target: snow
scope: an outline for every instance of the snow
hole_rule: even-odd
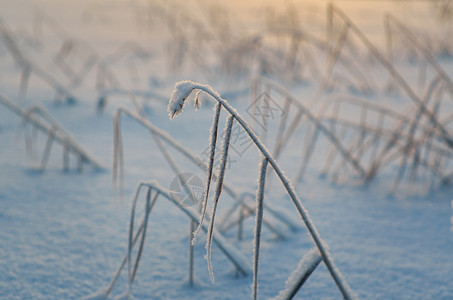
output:
[[[79,172],[75,168],[77,161],[71,158],[69,171],[62,171],[62,149],[54,145],[45,171],[37,171],[31,168],[37,161],[26,155],[22,119],[0,105],[0,299],[104,299],[105,291],[128,249],[131,197],[139,181],[157,180],[164,191],[175,176],[148,131],[152,132],[179,149],[168,148],[183,172],[191,172],[205,180],[207,171],[194,156],[202,156],[203,150],[210,146],[210,131],[216,101],[207,93],[228,100],[232,109],[250,121],[246,112],[250,104],[248,90],[249,78],[240,73],[237,79],[224,79],[216,75],[223,66],[215,66],[213,74],[204,72],[203,66],[211,64],[216,53],[227,53],[235,47],[214,47],[208,51],[209,57],[196,57],[175,72],[168,70],[169,46],[181,42],[164,25],[170,11],[180,15],[172,21],[183,20],[183,29],[195,30],[194,18],[208,24],[206,7],[172,1],[161,6],[151,1],[87,1],[21,0],[17,1],[0,1],[0,18],[20,39],[19,45],[41,44],[41,52],[27,47],[33,62],[62,82],[69,84],[67,76],[53,63],[61,45],[58,35],[43,23],[41,34],[32,35],[36,8],[57,20],[66,33],[91,45],[100,57],[108,57],[127,41],[137,42],[150,52],[149,61],[139,60],[132,55],[109,63],[119,76],[120,87],[106,86],[104,92],[110,97],[102,112],[96,112],[96,102],[103,93],[96,89],[96,72],[92,70],[81,85],[70,90],[78,101],[73,105],[54,101],[56,91],[32,74],[25,98],[18,104],[24,109],[36,105],[42,106],[87,152],[98,158],[106,170],[98,171],[88,167]],[[419,189],[424,183],[403,185],[397,194],[391,194],[393,183],[391,173],[383,173],[366,186],[339,185],[318,176],[326,159],[321,152],[315,151],[303,179],[295,188],[336,265],[355,294],[362,299],[451,299],[453,295],[453,203],[451,186],[434,186],[429,189]],[[212,264],[217,280],[212,285],[204,257],[206,250],[201,242],[194,244],[194,287],[188,284],[188,248],[192,239],[188,214],[197,217],[201,214],[194,206],[184,212],[169,201],[158,201],[150,214],[143,253],[133,286],[129,292],[127,270],[121,273],[109,299],[250,299],[250,287],[253,281],[253,261],[254,217],[246,218],[243,225],[243,240],[236,239],[236,227],[220,232],[222,218],[218,217],[212,247]],[[318,254],[292,203],[275,177],[264,197],[264,212],[259,255],[259,299],[275,298],[291,281],[290,275],[305,269]],[[261,153],[252,147],[240,155],[233,136],[228,154],[234,163],[225,171],[224,189],[217,206],[218,213],[228,212],[233,202],[227,188],[254,194]],[[120,106],[133,112],[137,107],[125,95],[129,91],[143,91],[144,111],[148,119],[145,128],[136,122],[142,112],[132,113],[121,121],[122,150],[124,157],[124,199],[116,199],[112,191],[113,115]],[[359,4],[337,1],[353,21],[360,25],[370,39],[380,45],[384,42],[381,21],[384,9],[380,3]],[[341,296],[325,265],[321,262],[295,297],[303,299],[337,299]],[[264,14],[264,4],[233,0],[227,7],[236,9],[234,16],[240,19],[229,28],[245,35],[255,30]],[[17,100],[21,71],[0,41],[0,93]],[[392,5],[396,16],[411,25],[423,23],[426,30],[436,30],[429,4],[417,3]],[[314,33],[325,33],[316,21],[325,19],[324,1],[310,1],[311,9],[302,10],[300,19]],[[288,178],[296,176],[301,147],[289,145],[277,161]],[[308,104],[317,86],[312,82],[299,84],[280,81],[280,85]],[[286,239],[279,239],[263,222],[271,215],[266,206],[272,207],[279,215],[271,219],[275,224],[282,215],[297,227],[279,227]],[[372,101],[391,105],[395,111],[402,112],[407,99],[400,93],[390,100],[377,94],[367,96]],[[205,32],[199,32],[196,40],[184,41],[192,54],[209,44],[203,37],[217,38]],[[409,63],[398,65],[399,70],[411,83],[417,81],[415,67]],[[168,121],[183,110],[186,100],[193,97],[198,112],[185,111],[183,116]],[[244,269],[248,276],[242,276],[220,249],[225,249]],[[452,58],[437,58],[449,76],[453,76]],[[389,80],[384,73],[373,73],[374,65],[370,63],[369,69],[381,84]],[[37,149],[43,150],[47,137],[38,134]],[[267,143],[272,141],[275,124],[270,120]],[[222,14],[214,17],[218,22],[216,34],[222,33]],[[441,106],[439,114],[448,114],[450,108]],[[289,7],[283,5],[275,9],[276,14]],[[304,141],[304,130],[294,135]],[[247,126],[253,131],[258,127],[251,121]],[[264,37],[259,42],[277,43]],[[89,52],[81,41],[79,50]],[[136,221],[145,216],[137,210]],[[202,231],[198,239],[203,241],[207,237]],[[228,114],[222,114],[219,121],[224,122]],[[148,20],[149,15],[159,15],[156,19]],[[229,217],[236,218],[236,209]],[[180,145],[190,150],[186,154]]]

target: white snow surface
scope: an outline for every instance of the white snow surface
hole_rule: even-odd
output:
[[[76,160],[71,159],[71,171],[62,172],[62,149],[54,144],[45,173],[37,171],[31,166],[36,162],[27,157],[21,120],[0,105],[0,299],[80,299],[86,297],[102,299],[101,291],[108,285],[127,250],[130,203],[116,199],[112,193],[112,170],[96,171],[87,166],[80,173],[75,170]],[[343,277],[360,299],[453,299],[453,212],[452,187],[439,187],[421,194],[389,195],[390,185],[384,175],[366,186],[339,186],[319,177],[317,166],[324,163],[322,156],[310,167],[297,191]],[[167,112],[171,115],[181,110],[195,82],[178,83],[172,95],[173,83],[188,79],[209,84],[245,116],[250,103],[247,94],[228,99],[225,94],[232,95],[248,84],[240,80],[232,83],[204,77],[198,69],[183,69],[176,73],[168,71],[166,60],[165,32],[155,28],[149,31],[135,29],[136,24],[145,24],[142,18],[132,21],[130,11],[143,18],[145,9],[153,9],[150,1],[96,1],[0,1],[0,16],[15,33],[23,33],[22,43],[32,43],[25,33],[32,31],[33,14],[38,10],[50,15],[69,33],[89,43],[102,55],[110,54],[123,42],[129,39],[144,43],[153,58],[148,65],[125,59],[117,64],[123,86],[139,89],[151,89],[160,95],[167,95],[171,102],[151,101],[145,110],[149,119],[203,159],[204,150],[208,147],[209,129],[212,118],[211,100],[200,94],[206,104],[196,112],[189,111],[170,121]],[[200,234],[195,247],[195,286],[188,286],[188,247],[191,239],[188,218],[167,201],[158,201],[150,216],[145,247],[131,295],[135,299],[249,299],[252,276],[238,276],[235,269],[213,243],[212,254],[216,283],[212,286],[205,261],[204,234]],[[76,105],[54,104],[54,92],[38,79],[32,77],[23,107],[40,104],[86,149],[108,166],[112,164],[113,148],[112,113],[120,106],[135,109],[129,98],[113,98],[102,115],[95,112],[98,93],[94,87],[95,75],[91,74],[83,85],[73,90],[80,100]],[[264,225],[261,238],[258,299],[275,298],[298,265],[300,258],[314,246],[289,200],[274,177],[273,187],[265,200],[294,223],[301,224],[297,232],[287,230],[288,239],[278,240]],[[131,119],[126,117],[121,121],[125,166],[125,200],[129,198],[139,180],[156,180],[166,188],[175,176],[166,163],[149,133]],[[231,152],[231,166],[226,169],[225,180],[239,191],[255,191],[258,171],[259,153],[251,147],[240,156]],[[297,295],[301,299],[341,299],[341,295],[322,261]],[[20,70],[11,60],[4,48],[0,46],[0,92],[15,100],[20,80]],[[235,248],[252,262],[253,252],[253,217],[245,220],[243,240],[236,240],[236,227],[226,232],[223,243]],[[345,5],[353,20],[380,24],[382,15],[377,4],[357,8]],[[61,75],[55,68],[51,54],[58,42],[53,34],[44,30],[45,48],[34,57],[48,70]],[[294,162],[300,158],[300,148],[288,148],[279,162],[290,178],[295,173]],[[127,276],[124,272],[110,298],[129,297]],[[303,99],[308,99],[317,87],[311,83],[289,87]],[[205,179],[205,172],[196,168],[182,157],[178,157],[181,169]],[[243,10],[238,8],[242,0],[231,3],[239,18],[245,14],[245,8],[254,10],[254,17],[262,12],[251,3],[244,3]],[[426,11],[413,4],[409,19],[425,15]],[[224,191],[219,202],[219,213],[226,211],[229,203]],[[442,62],[449,74],[453,77],[453,64],[451,58]],[[45,146],[46,138],[38,135],[39,150]],[[244,18],[246,26],[254,26],[253,18]],[[135,82],[128,74],[136,74],[141,79]],[[369,32],[371,37],[380,36],[372,28]],[[306,10],[308,20],[314,10]],[[135,69],[126,64],[131,61],[135,63]],[[406,76],[414,76],[408,67]],[[187,5],[186,9],[194,9],[195,5]],[[163,10],[180,6],[170,5]],[[160,23],[148,23],[158,27]]]

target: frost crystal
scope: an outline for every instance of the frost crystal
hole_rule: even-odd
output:
[[[189,80],[187,81],[183,81],[176,83],[168,104],[167,110],[171,119],[181,112],[184,107],[185,101],[194,89],[196,89],[218,96],[220,99],[220,96],[208,85],[197,83]],[[198,99],[199,94],[198,92],[195,103],[195,108],[198,108],[200,106],[200,102]]]

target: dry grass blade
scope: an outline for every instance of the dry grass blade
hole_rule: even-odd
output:
[[[233,107],[209,86],[190,81],[185,81],[175,84],[175,88],[170,98],[168,109],[170,118],[172,118],[181,112],[185,105],[185,101],[191,93],[195,90],[204,92],[208,94],[217,102],[221,103],[222,107],[234,118],[245,131],[256,147],[269,162],[280,180],[300,216],[315,244],[322,256],[325,264],[331,276],[345,299],[351,299],[355,297],[349,286],[340,274],[327,250],[326,246],[321,239],[317,230],[290,182],[265,145],[259,141],[258,137],[245,120]]]
[[[346,14],[333,4],[329,4],[328,9],[330,11],[329,15],[335,15],[342,19],[343,22],[347,24],[352,32],[358,37],[371,53],[387,70],[395,81],[405,92],[414,103],[429,120],[439,133],[439,135],[444,141],[448,147],[453,148],[453,140],[445,126],[438,121],[431,110],[424,104],[422,99],[415,93],[394,66],[376,47],[373,43],[369,41],[359,28],[352,22]]]
[[[123,258],[108,287],[97,292],[86,298],[91,299],[98,299],[99,296],[107,297],[111,294],[126,264],[128,265],[129,292],[133,283],[143,251],[146,228],[153,207],[159,197],[168,200],[193,222],[198,224],[200,217],[198,211],[191,207],[186,207],[181,205],[171,196],[169,191],[160,186],[156,181],[142,181],[139,182],[132,198],[133,204],[131,215],[131,222],[129,226],[128,249],[126,254]],[[246,275],[251,274],[252,271],[245,257],[222,236],[218,231],[213,234],[213,241],[227,258],[236,268],[241,274]],[[144,215],[138,226],[136,231],[134,231],[135,208],[135,204],[142,189],[147,189]],[[140,238],[140,243],[135,262],[132,259],[132,250]],[[203,223],[202,230],[207,233],[209,229],[207,225]],[[154,193],[153,197],[150,196]]]
[[[288,92],[285,88],[278,84],[262,77],[259,77],[255,80],[266,88],[275,92],[291,103],[290,110],[295,110],[296,112],[292,118],[289,125],[284,133],[280,135],[276,142],[274,156],[277,160],[282,152],[284,147],[289,144],[291,138],[299,127],[304,116],[314,127],[314,135],[312,140],[313,144],[306,148],[299,173],[300,173],[299,179],[300,179],[313,151],[314,144],[319,135],[321,134],[331,143],[334,148],[352,167],[360,177],[364,177],[366,173],[364,166],[358,161],[344,145],[343,141],[333,132],[321,122],[321,119],[312,112],[311,109],[302,104],[299,100]]]
[[[253,207],[253,203],[248,203],[247,200],[249,199],[253,200],[257,197],[255,194],[248,192],[244,192],[239,196],[239,201],[234,204],[231,208],[223,214],[228,217],[224,222],[221,222],[220,231],[224,232],[237,225],[239,233],[242,230],[242,224],[248,216],[256,216],[256,211]],[[299,228],[296,224],[292,223],[288,216],[280,213],[268,205],[269,204],[264,203],[264,208],[268,215],[272,216],[273,219],[277,220],[294,232],[298,231]],[[278,227],[273,224],[275,223],[263,216],[263,225],[273,233],[275,234],[278,239],[283,240],[286,238],[286,234]],[[231,219],[231,215],[236,211],[240,212],[238,220]],[[268,175],[267,179],[268,181],[270,177]],[[241,234],[237,235],[241,237]]]
[[[143,250],[144,246],[149,215],[156,200],[159,195],[157,192],[151,200],[151,195],[152,189],[148,188],[146,197],[145,208],[145,214],[141,223],[143,224],[143,228],[140,235],[141,236],[139,248],[136,256],[135,263],[133,269],[131,269],[132,255],[132,250],[134,243],[134,231],[135,215],[138,193],[133,200],[130,222],[129,236],[128,249],[128,257],[129,281],[129,285],[132,285],[133,281],[134,281]],[[139,236],[138,232],[136,236]]]
[[[265,189],[266,173],[268,162],[268,158],[262,158],[260,165],[260,171],[258,179],[258,188],[256,194],[256,215],[255,224],[254,247],[254,255],[253,270],[254,275],[252,287],[252,299],[256,300],[258,296],[258,276],[259,260],[259,256],[261,236],[261,232],[263,219],[264,207],[263,203],[264,201],[264,193]]]
[[[12,33],[0,19],[0,37],[3,41],[3,43],[10,53],[15,61],[20,65],[23,69],[20,88],[19,93],[19,99],[23,99],[25,97],[28,81],[31,73],[37,76],[43,80],[48,84],[56,91],[59,96],[63,96],[65,101],[70,104],[74,103],[76,100],[76,98],[69,89],[62,84],[55,78],[46,71],[33,62],[27,57],[23,53],[20,48],[17,44]]]
[[[424,57],[429,63],[436,71],[438,76],[446,83],[446,87],[451,95],[453,95],[453,81],[444,69],[438,62],[427,46],[423,44],[423,42],[418,39],[413,32],[400,21],[396,17],[389,13],[387,13],[384,19],[386,27],[389,28],[387,32],[387,41],[392,41],[391,40],[391,32],[392,25],[401,33],[402,33],[407,40],[416,48],[421,52]],[[391,42],[389,42],[388,48],[390,53],[390,58],[394,57]]]
[[[278,296],[273,299],[276,300],[284,300],[293,299],[293,298],[322,260],[322,258],[317,248],[313,248],[304,255],[301,259],[299,263],[298,267],[290,276],[286,282],[286,288],[280,292]]]
[[[209,196],[210,187],[212,178],[215,155],[217,139],[219,118],[220,118],[221,106],[220,104],[216,104],[214,118],[211,127],[210,131],[209,146],[210,149],[208,166],[207,171],[207,177],[201,200],[202,200],[202,204],[201,215],[200,223],[194,233],[192,241],[191,240],[192,246],[196,241],[196,239],[200,231],[202,224],[204,220],[207,208],[207,204]]]
[[[200,158],[175,140],[166,132],[154,125],[147,119],[135,112],[120,108],[114,114],[114,145],[113,170],[112,175],[114,195],[123,195],[124,183],[124,158],[121,128],[121,116],[125,115],[133,119],[139,124],[149,131],[160,151],[171,168],[175,175],[181,174],[177,163],[167,148],[174,150],[180,154],[198,168],[208,175],[210,167]],[[219,217],[218,224],[222,233],[229,227],[229,220],[237,208],[244,204],[245,197],[249,197],[251,195],[242,194],[238,193],[231,185],[224,181],[222,186],[224,191],[234,202],[229,212]],[[288,219],[277,212],[268,205],[264,207],[275,219],[284,224],[292,230],[297,230],[296,226],[288,221]],[[264,223],[266,227],[276,234],[280,239],[284,239],[285,235],[271,224],[273,223],[265,218]],[[211,181],[217,179],[217,174],[211,170],[212,175]],[[205,201],[207,193],[203,193],[201,199]],[[190,188],[186,195],[192,195],[193,192]],[[248,206],[245,206],[247,210],[253,212]],[[195,231],[193,236],[196,236]],[[198,226],[198,232],[200,227]],[[216,120],[213,125],[217,122]]]
[[[41,161],[41,169],[43,170],[47,163],[48,158],[50,154],[51,146],[54,140],[64,148],[64,151],[69,152],[79,158],[80,168],[83,163],[89,163],[96,170],[102,170],[106,168],[103,165],[83,148],[63,127],[50,116],[44,108],[36,106],[27,110],[23,109],[4,96],[0,96],[0,103],[9,109],[9,110],[18,115],[23,119],[24,124],[31,124],[36,131],[39,131],[48,136],[42,160]],[[68,164],[64,163],[64,167]]]
[[[230,115],[226,121],[226,125],[223,139],[222,150],[220,155],[221,159],[219,167],[218,172],[215,190],[215,193],[213,197],[213,204],[212,211],[210,215],[210,222],[207,241],[206,244],[208,268],[210,275],[212,284],[215,282],[214,276],[212,268],[211,255],[212,243],[217,205],[221,194],[228,156],[229,142],[230,144],[232,125],[233,127],[234,116]]]

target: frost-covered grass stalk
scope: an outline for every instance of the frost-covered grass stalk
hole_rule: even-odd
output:
[[[264,201],[265,183],[266,179],[266,173],[268,162],[268,158],[262,158],[260,165],[260,172],[258,178],[258,188],[256,194],[256,211],[255,222],[254,245],[254,253],[253,272],[252,295],[252,299],[256,300],[258,296],[258,277],[259,257],[261,234],[262,225],[264,209],[263,203]]]
[[[288,111],[295,110],[295,114],[290,120],[286,130],[282,129],[278,130],[283,132],[278,138],[275,145],[274,157],[277,159],[282,152],[284,147],[288,144],[291,138],[299,127],[303,119],[306,118],[315,128],[315,134],[312,140],[313,144],[308,147],[304,153],[304,158],[301,164],[299,173],[302,173],[308,163],[315,144],[319,134],[322,134],[335,148],[360,177],[364,177],[366,173],[365,169],[361,163],[354,156],[344,144],[342,140],[324,124],[320,118],[308,107],[304,105],[295,97],[288,92],[285,88],[278,84],[262,77],[257,77],[256,79],[257,83],[261,83],[269,92],[274,91],[285,98],[285,102],[290,102],[284,106],[287,107]],[[283,124],[278,126],[283,126]]]
[[[256,195],[252,193],[248,192],[244,192],[239,196],[239,201],[228,210],[223,215],[230,218],[226,220],[222,220],[220,228],[220,232],[224,232],[233,227],[238,225],[238,231],[241,231],[243,227],[242,225],[246,217],[256,215],[256,210],[253,206],[253,203],[248,203],[248,199],[256,200]],[[263,202],[264,210],[276,220],[282,223],[292,231],[295,232],[300,228],[295,224],[293,223],[287,215],[278,212],[267,204]],[[269,219],[263,216],[263,226],[275,234],[278,239],[283,240],[286,238],[286,234],[279,227],[275,225],[272,219]],[[231,215],[237,210],[239,214],[238,220],[232,219],[231,221]],[[269,179],[269,175],[267,175],[267,180]],[[241,236],[241,233],[238,233],[238,236]]]
[[[114,148],[113,171],[113,185],[115,186],[123,183],[117,181],[121,178],[120,173],[123,172],[124,166],[121,157],[123,157],[123,149],[121,129],[121,116],[125,115],[131,118],[150,132],[156,143],[161,151],[164,150],[165,153],[162,153],[169,164],[173,171],[175,171],[174,165],[177,165],[171,154],[166,148],[170,148],[181,154],[184,158],[194,164],[198,168],[204,171],[208,171],[208,165],[203,160],[170,136],[168,132],[166,132],[154,125],[147,119],[135,112],[120,107],[114,114]],[[232,187],[224,183],[223,187],[226,193],[228,193],[231,198],[235,199],[237,204],[239,197],[239,193],[235,191]],[[213,173],[211,179],[215,179],[217,175]],[[175,172],[176,176],[182,172]]]
[[[124,161],[123,148],[121,128],[121,110],[116,110],[113,116],[114,126],[114,138],[113,157],[113,161],[112,182],[113,194],[116,195],[119,187],[119,194],[121,199],[122,199],[124,195]],[[118,185],[119,180],[119,186]]]
[[[210,275],[212,284],[215,282],[214,274],[213,274],[211,258],[212,242],[214,230],[215,219],[218,202],[222,191],[222,187],[225,173],[226,169],[226,164],[228,157],[228,152],[231,135],[231,132],[234,119],[234,115],[230,115],[227,119],[224,134],[222,148],[220,156],[221,158],[219,166],[217,179],[216,183],[215,192],[213,199],[213,204],[212,211],[210,215],[210,222],[207,241],[206,244],[208,268]]]
[[[265,78],[257,77],[254,82],[256,95],[259,89],[278,94],[289,104],[288,111],[295,111],[291,116],[287,116],[289,125],[283,129],[279,123],[279,133],[274,146],[273,157],[278,158],[282,151],[301,124],[303,118],[308,119],[309,123],[303,124],[305,129],[313,127],[312,133],[307,135],[300,165],[294,182],[298,184],[303,177],[319,138],[327,138],[331,145],[321,174],[328,175],[335,181],[351,175],[350,167],[352,167],[352,175],[367,183],[386,167],[396,162],[400,164],[400,170],[394,181],[394,191],[411,161],[411,178],[415,178],[423,170],[440,182],[448,182],[448,164],[436,165],[435,158],[438,154],[443,162],[448,160],[449,152],[441,136],[432,123],[425,115],[421,106],[412,106],[403,114],[377,104],[371,103],[365,99],[349,95],[335,94],[325,98],[317,114],[292,96],[285,88]],[[437,111],[441,99],[435,94],[441,90],[443,80],[436,75],[429,85],[422,99],[424,105],[432,108],[433,113]],[[349,111],[360,110],[360,117],[351,119]],[[445,121],[438,118],[440,123],[447,125]]]
[[[35,139],[38,131],[47,136],[44,150],[39,169],[44,170],[47,164],[53,142],[55,142],[61,145],[63,149],[63,169],[66,170],[69,165],[68,157],[70,153],[77,157],[79,162],[79,171],[81,171],[83,163],[88,163],[96,170],[102,170],[106,168],[76,141],[69,132],[66,131],[61,124],[54,120],[50,114],[41,106],[34,106],[27,109],[22,108],[4,96],[0,95],[0,104],[4,105],[8,109],[22,118],[24,127],[29,124],[33,127]],[[26,137],[26,144],[27,152],[32,152],[33,142]]]
[[[343,95],[335,95],[326,100],[322,108],[324,114],[321,118],[324,122],[329,123],[332,128],[340,128],[338,135],[342,141],[342,132],[347,130],[349,135],[356,138],[348,147],[355,158],[365,166],[367,173],[365,179],[368,183],[372,179],[387,166],[393,163],[399,164],[399,170],[395,176],[393,190],[395,190],[402,179],[409,161],[412,160],[411,178],[416,178],[419,169],[424,170],[429,173],[428,177],[433,176],[442,182],[447,175],[448,164],[443,164],[440,168],[434,164],[435,156],[440,155],[443,161],[448,161],[447,157],[449,152],[448,147],[437,133],[431,122],[423,115],[420,106],[412,106],[403,114],[397,112],[385,107],[372,103],[360,98]],[[435,97],[435,93],[440,90],[442,82],[440,76],[435,76],[429,85],[422,99],[424,104],[436,108],[439,104],[439,98]],[[333,164],[335,150],[332,146],[331,153],[326,161],[323,173],[327,173],[331,168],[333,174],[339,172],[343,162],[339,160],[337,164]],[[360,120],[356,121],[347,116],[338,115],[341,107],[343,112],[350,110],[360,110]],[[436,141],[434,146],[432,143],[433,139]]]
[[[336,6],[331,3],[328,6],[328,14],[332,19],[334,15],[342,20],[367,48],[370,52],[386,69],[394,80],[404,91],[414,103],[420,109],[422,113],[431,123],[433,127],[435,127],[439,135],[449,148],[453,148],[453,139],[445,126],[437,119],[432,111],[424,104],[422,99],[415,93],[400,73],[396,69],[394,66],[377,48],[363,33],[358,26],[354,24],[348,16]],[[333,26],[333,22],[330,21],[329,26]],[[332,28],[327,29],[332,32]]]
[[[112,176],[114,191],[116,195],[118,180],[119,182],[119,191],[121,198],[123,197],[124,183],[124,159],[122,138],[121,129],[121,114],[127,114],[140,124],[146,127],[150,132],[157,146],[172,170],[177,175],[182,173],[176,162],[165,146],[162,140],[174,146],[181,151],[182,149],[176,144],[172,144],[173,140],[167,135],[154,126],[141,115],[136,114],[124,109],[118,109],[114,114],[114,148],[113,171]],[[183,179],[183,187],[188,195],[196,202],[196,198],[193,193],[192,189],[188,187]],[[197,164],[201,162],[196,161]]]
[[[316,268],[322,260],[322,258],[317,248],[313,248],[304,255],[299,262],[297,269],[290,275],[285,284],[286,288],[280,291],[278,296],[273,300],[283,300],[292,299],[296,295],[298,291],[302,286],[311,274]]]
[[[30,76],[33,74],[41,79],[54,89],[58,96],[63,96],[65,101],[72,105],[76,100],[76,98],[69,89],[58,80],[50,74],[47,71],[36,64],[28,57],[25,54],[16,42],[16,38],[6,25],[0,19],[0,40],[11,55],[16,63],[22,68],[21,81],[19,91],[19,99],[22,100],[25,96]]]
[[[267,159],[285,188],[289,196],[311,236],[315,244],[319,250],[323,258],[324,263],[339,289],[345,299],[350,299],[355,298],[350,288],[336,267],[321,238],[308,213],[296,193],[294,188],[265,145],[259,141],[258,137],[245,120],[234,108],[208,85],[201,84],[190,81],[184,81],[176,83],[167,108],[170,118],[174,117],[182,111],[186,100],[194,90],[204,92],[208,94],[216,100],[230,115],[234,117],[250,138],[261,153]]]
[[[177,162],[167,148],[169,147],[177,151],[199,168],[203,170],[207,170],[207,167],[203,161],[179,143],[173,139],[170,135],[154,125],[142,115],[120,107],[113,115],[114,123],[114,143],[113,172],[112,177],[114,189],[114,193],[116,194],[118,189],[121,195],[123,190],[124,172],[124,158],[121,125],[121,116],[126,115],[133,119],[140,125],[149,131],[159,150],[171,168],[175,175],[182,174]],[[196,198],[194,195],[192,190],[184,182],[183,187],[186,191],[188,195],[192,197],[194,202],[196,202]],[[225,190],[234,198],[236,198],[236,193],[229,187]]]
[[[152,209],[158,198],[165,199],[170,202],[193,222],[197,224],[200,220],[199,212],[195,208],[182,206],[171,196],[169,191],[160,186],[156,181],[140,181],[132,197],[132,203],[131,218],[129,228],[127,253],[123,258],[108,287],[99,291],[88,297],[88,299],[98,299],[101,297],[108,297],[111,293],[123,269],[127,264],[128,274],[128,294],[131,290],[132,284],[135,278],[139,263],[142,256],[147,225]],[[246,258],[217,231],[213,236],[213,241],[227,258],[237,269],[241,274],[246,275],[251,274],[252,271]],[[135,224],[136,204],[140,193],[144,188],[147,191],[144,214],[135,231],[134,232]],[[135,260],[133,261],[132,256],[133,248],[140,239],[140,243]],[[207,233],[209,229],[207,225],[203,223],[202,230]]]
[[[178,152],[201,169],[206,171],[210,170],[209,176],[210,181],[219,178],[219,174],[214,174],[212,170],[213,168],[213,162],[209,167],[200,159],[176,141],[172,139],[170,135],[152,124],[150,121],[137,113],[121,108],[114,113],[114,150],[113,173],[113,182],[115,192],[119,180],[120,192],[123,191],[124,166],[122,137],[121,132],[121,116],[126,115],[130,117],[149,131],[155,142],[159,150],[169,165],[171,169],[176,175],[182,173],[177,162],[167,148],[170,147]],[[237,194],[231,187],[222,184],[228,194],[239,203]],[[188,195],[195,201],[196,198],[192,190],[183,181],[183,187]],[[189,256],[189,278],[193,277],[193,268],[191,259]],[[190,247],[193,247],[193,240],[196,236],[192,229],[191,234],[189,238],[190,242]],[[202,218],[195,220],[198,225],[198,231],[200,231],[203,223]],[[202,198],[207,202],[206,194],[209,195],[209,190],[205,191]],[[213,125],[214,129],[217,125],[219,120],[214,120]],[[271,229],[270,222],[264,223]],[[240,274],[245,273],[239,269]],[[203,212],[206,213],[206,206]],[[220,106],[215,110],[220,110]],[[215,132],[216,129],[211,132]],[[217,138],[215,133],[215,138]]]
[[[114,143],[113,172],[112,176],[115,195],[123,190],[124,164],[123,157],[124,155],[123,150],[121,126],[121,116],[125,115],[133,119],[140,125],[149,131],[165,159],[169,164],[175,175],[181,174],[175,160],[167,148],[174,150],[201,170],[211,175],[211,181],[216,180],[217,176],[213,170],[213,164],[211,167],[207,164],[199,157],[170,136],[168,132],[166,132],[154,125],[147,119],[135,112],[120,107],[114,114]],[[244,204],[245,198],[254,198],[254,195],[250,193],[239,193],[230,185],[224,180],[222,187],[225,192],[233,199],[234,203],[229,211],[220,218],[217,222],[220,226],[221,233],[228,226],[229,220],[237,208]],[[265,204],[265,209],[276,219],[288,226],[291,230],[295,230],[295,226],[289,222],[287,218],[281,216],[271,207]],[[277,235],[280,239],[284,239],[284,234],[272,225],[272,221],[264,219],[264,225]],[[206,185],[201,199],[207,200]],[[245,209],[253,215],[254,213],[253,209],[246,205]],[[194,233],[191,244],[198,235]],[[187,194],[191,195],[193,192],[190,188]],[[202,227],[198,226],[198,233]],[[217,121],[213,121],[213,125],[217,123]]]
[[[144,224],[141,233],[140,243],[133,268],[131,270],[132,254],[132,248],[135,243],[133,243],[134,239],[134,231],[135,217],[136,207],[141,186],[136,188],[136,193],[132,201],[132,205],[131,212],[129,233],[128,248],[128,259],[129,281],[129,286],[131,286],[135,278],[135,277],[143,250],[147,227],[149,215],[151,211],[152,206],[159,195],[157,192],[151,202],[151,189],[148,188],[146,196],[145,207],[145,214],[142,223]]]
[[[153,182],[146,182],[143,181],[139,182],[131,199],[132,203],[130,222],[128,234],[128,242],[127,253],[123,258],[109,285],[106,289],[95,294],[102,294],[106,297],[108,297],[112,291],[122,271],[127,262],[128,270],[128,289],[127,293],[131,292],[133,283],[136,275],[144,247],[144,245],[149,216],[158,198],[161,194],[161,190],[153,188],[154,184]],[[136,207],[140,194],[143,189],[146,189],[146,194],[144,211],[144,215],[138,226],[137,230],[134,233]],[[135,260],[134,264],[132,260],[132,254],[133,248],[140,238],[140,245]],[[151,197],[153,189],[155,191],[154,195]]]
[[[202,198],[202,206],[200,223],[194,233],[193,239],[190,243],[195,244],[198,235],[205,217],[211,181],[212,179],[215,156],[218,128],[219,119],[220,117],[221,107],[220,103],[216,103],[214,110],[215,110],[214,117],[211,127],[210,132],[210,136],[209,141],[210,149],[208,166],[206,183],[203,191]]]
[[[124,166],[123,151],[121,133],[120,117],[122,113],[127,113],[141,124],[147,126],[153,138],[161,153],[175,174],[179,176],[182,172],[177,163],[165,146],[164,142],[162,140],[163,134],[158,130],[153,130],[154,128],[148,124],[144,116],[144,113],[137,115],[131,113],[123,109],[118,109],[114,115],[114,156],[113,185],[115,195],[116,193],[116,185],[118,173],[120,178],[120,197],[123,198]],[[193,280],[193,244],[189,244],[189,281],[192,286]],[[187,185],[185,177],[179,178],[182,179],[182,186],[186,193],[194,203],[197,201],[192,189]],[[192,241],[193,228],[189,235],[189,241]],[[190,228],[194,227],[193,221],[190,221]]]
[[[139,45],[133,42],[127,41],[122,44],[109,55],[103,57],[88,43],[71,35],[62,28],[58,22],[42,11],[38,11],[34,16],[34,29],[35,37],[40,38],[42,34],[44,24],[47,30],[53,32],[60,41],[60,46],[59,50],[54,56],[54,61],[57,66],[71,81],[68,88],[73,89],[81,85],[88,75],[92,70],[97,70],[96,88],[102,92],[109,85],[109,89],[121,89],[120,82],[112,68],[113,64],[128,55],[138,60],[143,61],[149,58],[149,53]],[[74,67],[74,61],[79,61],[82,66]],[[132,72],[131,65],[132,60],[128,60],[127,65]],[[98,101],[98,109],[103,109],[99,105],[101,101]],[[136,79],[132,74],[131,79]]]
[[[384,19],[385,25],[388,29],[386,32],[387,47],[389,51],[389,60],[392,61],[393,55],[392,38],[391,40],[392,33],[391,28],[396,28],[405,38],[405,40],[409,41],[423,56],[436,71],[436,72],[442,79],[446,84],[446,89],[449,91],[450,95],[453,95],[453,81],[446,71],[442,67],[438,62],[428,47],[421,41],[417,37],[414,33],[399,20],[394,16],[390,13],[386,13]]]

